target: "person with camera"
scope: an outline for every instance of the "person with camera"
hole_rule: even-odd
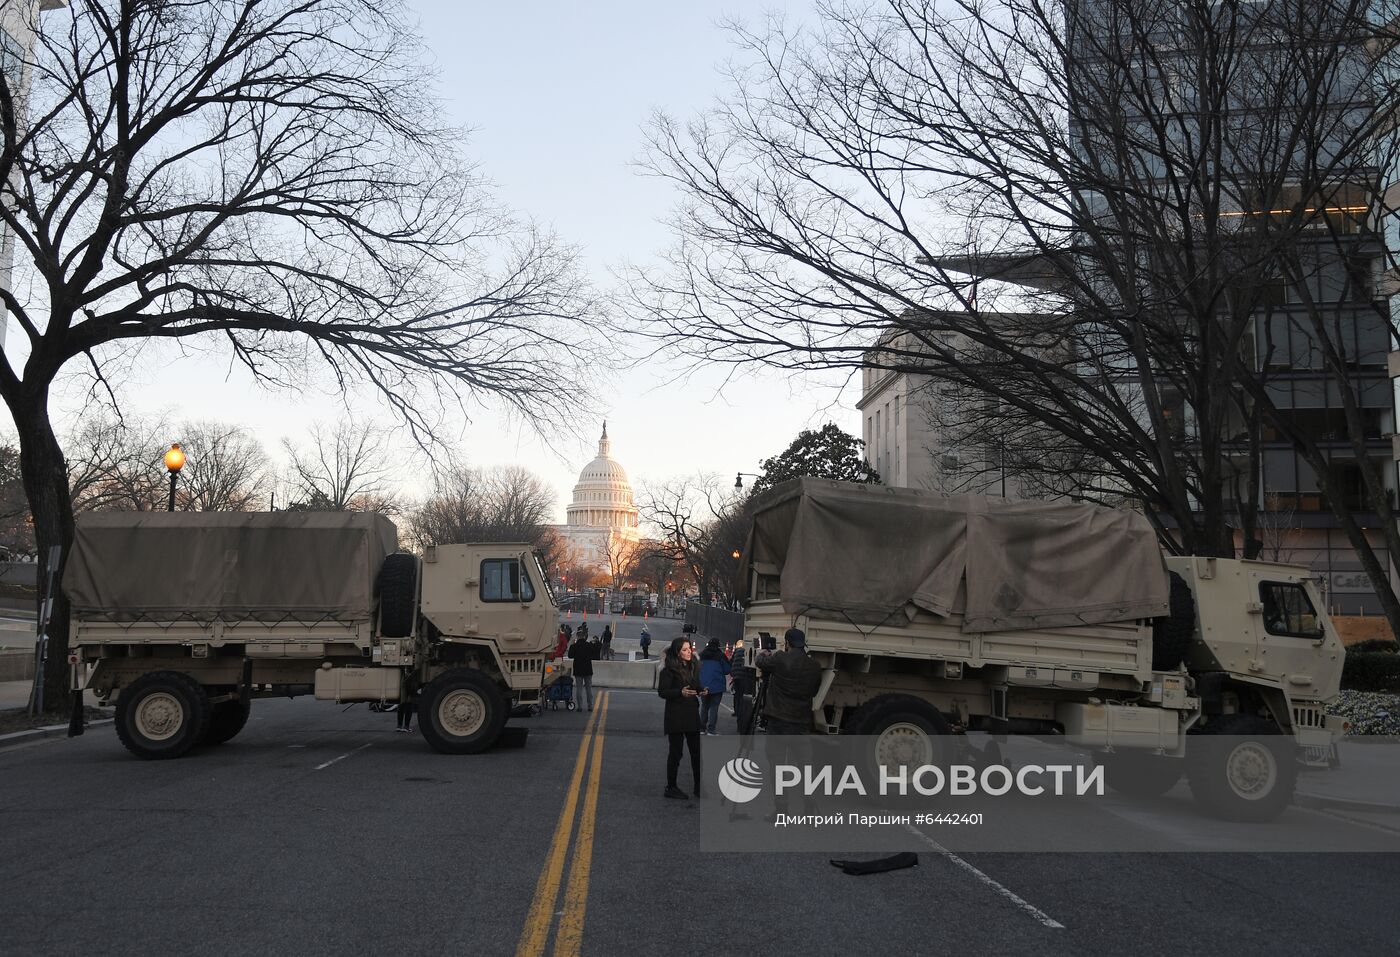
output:
[[[766,722],[768,755],[774,764],[802,766],[809,764],[808,742],[804,737],[812,732],[812,702],[821,685],[822,667],[806,653],[805,633],[794,627],[785,632],[783,651],[761,653],[754,663],[764,682],[759,695],[763,699],[762,713]],[[785,793],[776,798],[776,811],[782,815],[788,812],[788,798]],[[802,800],[806,812],[816,812],[815,803],[809,795]]]
[[[806,653],[805,632],[794,627],[785,632],[783,651],[760,654],[756,661],[756,666],[766,683],[763,713],[767,723],[767,732],[771,735],[806,735],[812,730],[812,701],[820,687],[822,674],[821,666]]]

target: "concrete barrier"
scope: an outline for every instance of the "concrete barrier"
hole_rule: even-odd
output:
[[[656,687],[656,677],[661,663],[657,658],[643,661],[595,661],[593,683],[594,687],[647,689]]]
[[[33,562],[0,562],[0,583],[30,586],[37,586],[39,565]]]
[[[34,653],[32,649],[8,650],[0,654],[0,681],[25,681],[32,680],[34,676]]]

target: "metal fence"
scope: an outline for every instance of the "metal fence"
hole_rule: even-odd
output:
[[[694,627],[698,636],[719,638],[722,644],[728,644],[743,638],[744,617],[742,613],[692,602],[686,606],[685,623]]]

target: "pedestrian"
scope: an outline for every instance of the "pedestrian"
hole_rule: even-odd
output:
[[[720,711],[720,706],[726,687],[726,680],[732,670],[729,660],[725,657],[718,638],[711,638],[700,655],[700,681],[706,692],[702,702],[701,728],[703,733],[710,736],[717,736],[717,723]]]
[[[639,638],[643,660],[649,659],[649,650],[652,640],[651,635],[646,626],[643,626]]]
[[[569,657],[573,662],[573,673],[575,681],[575,689],[578,700],[578,709],[591,711],[593,707],[593,695],[591,681],[593,674],[593,662],[595,655],[593,645],[586,637],[581,626],[579,636],[570,648]]]
[[[412,733],[411,725],[414,707],[413,698],[406,678],[401,689],[401,697],[397,709],[397,725],[396,732],[401,733]]]
[[[606,660],[612,660],[612,647],[613,633],[610,625],[606,625],[604,629],[601,640],[602,648],[602,658]]]
[[[658,678],[658,695],[665,700],[663,731],[668,736],[667,785],[663,795],[668,798],[685,799],[687,794],[678,787],[677,778],[683,747],[689,748],[695,797],[701,796],[700,776],[701,764],[699,749],[700,725],[699,703],[704,694],[690,644],[684,637],[677,637],[666,650],[664,665]]]
[[[735,641],[731,663],[731,678],[730,682],[733,699],[733,708],[741,734],[745,731],[748,725],[748,714],[746,707],[749,698],[754,692],[754,680],[753,669],[747,666],[744,651],[743,638]]]
[[[568,629],[566,625],[561,624],[558,632],[556,644],[554,649],[548,657],[548,660],[556,660],[565,657],[568,651],[569,637]]]

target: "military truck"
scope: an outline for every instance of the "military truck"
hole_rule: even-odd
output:
[[[1217,816],[1238,820],[1269,820],[1289,804],[1300,764],[1324,766],[1334,761],[1344,723],[1325,711],[1339,689],[1344,650],[1306,567],[1219,558],[1163,556],[1150,523],[1138,513],[1077,504],[1030,502],[803,479],[777,487],[759,501],[741,566],[747,586],[745,632],[749,667],[765,638],[770,645],[790,627],[801,628],[824,673],[812,710],[817,732],[873,735],[879,753],[933,752],[940,735],[976,730],[1060,736],[1101,756],[1108,786],[1135,795],[1162,795],[1186,775],[1195,798]]]
[[[526,544],[441,544],[427,547],[421,557],[398,550],[396,528],[382,515],[280,511],[276,513],[95,513],[80,516],[62,583],[72,608],[71,664],[74,689],[91,689],[103,705],[115,704],[116,732],[127,749],[143,758],[175,758],[198,745],[220,745],[240,733],[256,698],[307,696],[334,702],[416,703],[422,737],[438,752],[475,753],[490,747],[499,737],[514,706],[537,704],[558,618],[539,563]]]

